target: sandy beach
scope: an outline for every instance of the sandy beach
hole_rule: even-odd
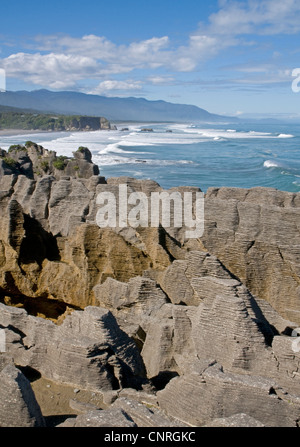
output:
[[[44,133],[49,133],[46,131],[40,131],[42,130],[37,131],[33,130],[15,129],[1,129],[0,132],[0,136],[5,136],[24,135],[31,134]]]

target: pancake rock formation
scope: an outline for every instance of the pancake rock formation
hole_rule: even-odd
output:
[[[156,182],[125,177],[105,179],[93,163],[91,151],[79,147],[72,158],[64,159],[30,141],[24,146],[11,148],[8,152],[0,150],[0,393],[1,400],[0,426],[115,427],[188,427],[193,426],[298,427],[300,419],[300,338],[300,272],[299,267],[300,245],[299,221],[300,195],[264,188],[243,189],[227,188],[210,188],[205,195],[204,235],[194,239],[187,239],[185,224],[180,227],[163,225],[162,218],[157,226],[118,226],[102,228],[97,224],[97,196],[103,192],[117,195],[120,185],[126,185],[127,194],[138,193],[148,197],[153,193],[166,192]],[[200,192],[199,187],[174,187],[169,192]],[[171,209],[171,217],[176,218],[176,210]]]

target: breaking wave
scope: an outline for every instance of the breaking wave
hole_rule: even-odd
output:
[[[266,160],[263,165],[265,166],[263,167],[270,168],[278,168],[282,167],[279,163],[271,160]]]

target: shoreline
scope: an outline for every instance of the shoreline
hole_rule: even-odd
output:
[[[23,129],[0,129],[0,136],[12,136],[23,135],[27,135],[43,133],[49,133],[48,131],[44,131],[40,130],[41,131],[33,130],[27,130],[27,131]]]
[[[44,134],[59,133],[59,132],[66,133],[73,133],[96,132],[110,130],[108,131],[115,130],[119,130],[117,129],[108,129],[86,130],[80,130],[76,129],[72,130],[41,130],[35,130],[13,129],[0,129],[0,136],[16,136],[41,134],[44,133]]]

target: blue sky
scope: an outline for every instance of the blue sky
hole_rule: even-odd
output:
[[[128,0],[102,1],[54,0],[50,2],[14,0],[14,2],[2,1],[0,23],[0,69],[5,69],[7,90],[32,90],[42,88],[53,90],[71,90],[108,96],[129,96],[144,97],[150,100],[161,99],[172,102],[197,105],[215,113],[242,116],[251,114],[288,117],[300,117],[300,93],[292,92],[293,70],[300,67],[300,0],[214,0],[210,1],[190,0]]]

